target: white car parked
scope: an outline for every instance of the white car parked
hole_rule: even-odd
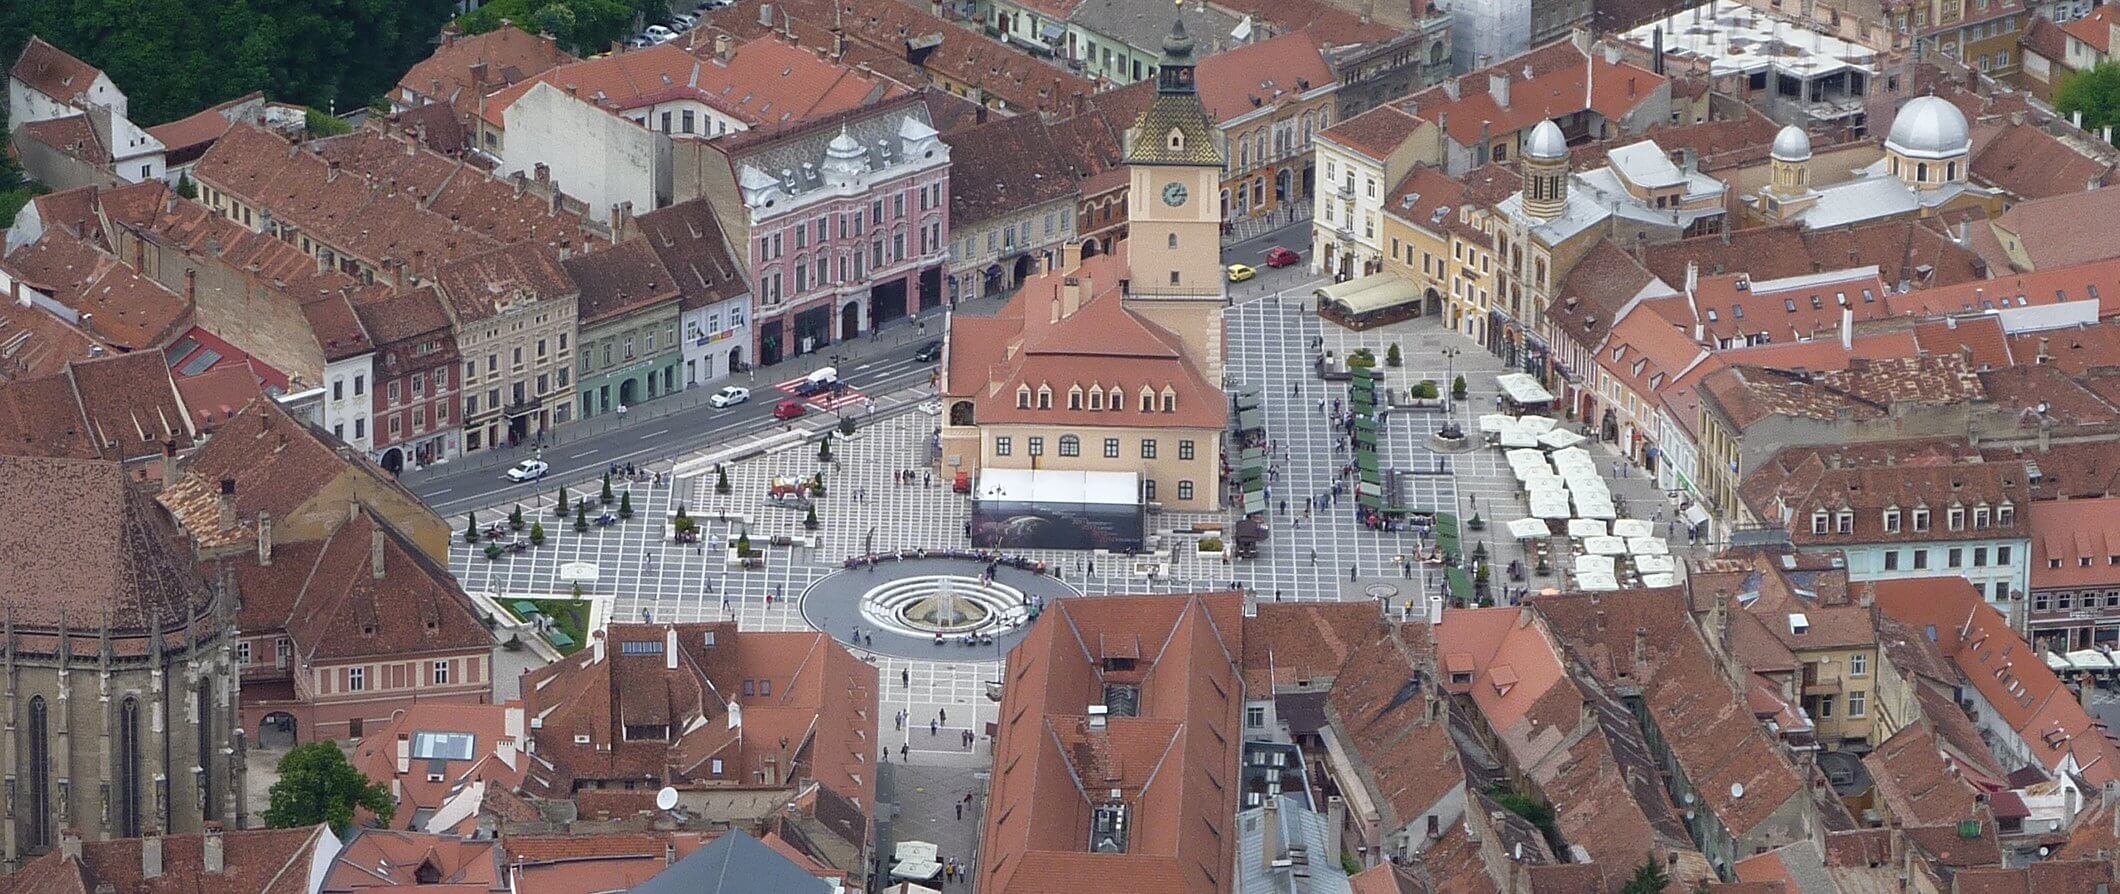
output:
[[[507,470],[506,475],[511,481],[520,482],[534,481],[542,478],[549,471],[549,464],[539,460],[526,460]]]
[[[658,43],[666,42],[675,38],[676,34],[666,27],[658,24],[649,26],[644,30],[643,35]]]
[[[750,395],[749,389],[737,386],[726,386],[710,397],[709,402],[714,408],[724,408],[745,402],[749,399]]]

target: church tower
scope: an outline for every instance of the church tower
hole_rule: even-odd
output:
[[[1523,208],[1528,215],[1542,222],[1555,220],[1565,212],[1570,171],[1570,152],[1560,128],[1551,121],[1539,122],[1525,141],[1521,157],[1523,185]]]
[[[1218,190],[1225,157],[1217,127],[1195,91],[1194,41],[1177,20],[1165,38],[1155,97],[1127,135],[1125,159],[1130,175],[1127,252],[1131,275],[1128,303],[1133,310],[1178,335],[1197,364],[1217,383],[1221,376],[1221,315],[1227,296],[1220,259],[1221,210]]]

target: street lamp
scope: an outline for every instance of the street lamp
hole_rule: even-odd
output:
[[[1445,347],[1440,351],[1446,360],[1446,373],[1445,382],[1442,383],[1444,392],[1454,394],[1454,359],[1463,351],[1459,347]],[[1451,404],[1446,399],[1446,415]]]

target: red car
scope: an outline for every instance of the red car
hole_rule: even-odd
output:
[[[1265,257],[1267,266],[1274,268],[1280,268],[1294,265],[1301,262],[1301,256],[1295,251],[1282,247],[1274,247],[1267,252]]]
[[[791,419],[805,415],[806,409],[803,403],[793,400],[783,400],[776,405],[772,413],[774,419],[785,420]]]

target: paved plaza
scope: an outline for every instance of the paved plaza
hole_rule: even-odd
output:
[[[969,499],[928,473],[938,423],[930,403],[862,420],[853,439],[834,440],[832,459],[821,460],[812,440],[727,464],[730,494],[717,494],[713,469],[674,479],[667,463],[612,485],[632,497],[633,518],[583,532],[551,514],[556,485],[521,505],[527,518],[545,524],[546,545],[489,562],[480,545],[456,543],[451,565],[466,589],[500,599],[567,596],[573,588],[558,577],[562,564],[596,564],[599,578],[582,589],[618,621],[736,621],[744,631],[824,630],[880,669],[879,741],[915,775],[882,778],[934,780],[937,768],[967,779],[989,764],[988,724],[997,721],[998,705],[987,696],[1011,636],[985,646],[940,646],[862,621],[853,596],[870,572],[845,567],[850,557],[907,550],[968,550]],[[1152,559],[1134,562],[1076,552],[1029,551],[1023,557],[1048,564],[1065,589],[1091,596],[1249,587],[1264,601],[1388,600],[1396,611],[1440,577],[1411,558],[1422,544],[1414,533],[1374,531],[1362,526],[1347,495],[1332,505],[1330,486],[1351,455],[1337,448],[1331,401],[1346,399],[1347,385],[1320,380],[1311,367],[1310,343],[1341,354],[1366,346],[1381,358],[1397,342],[1406,365],[1382,368],[1388,389],[1465,374],[1472,392],[1452,410],[1468,430],[1474,414],[1493,403],[1500,360],[1425,318],[1357,334],[1325,323],[1292,296],[1239,303],[1228,312],[1229,385],[1260,387],[1267,435],[1276,448],[1269,537],[1256,559],[1223,561],[1194,551],[1194,526],[1231,524],[1235,514],[1163,513],[1149,517]],[[1417,500],[1468,519],[1476,510],[1492,523],[1483,532],[1465,531],[1465,550],[1485,541],[1498,564],[1522,555],[1502,526],[1524,512],[1514,479],[1498,449],[1442,455],[1427,446],[1447,418],[1439,411],[1393,410],[1379,426],[1379,451],[1386,467],[1445,471],[1416,478]],[[804,528],[804,509],[770,504],[765,495],[775,478],[810,478],[823,473],[818,530]],[[891,785],[884,796],[903,829],[931,828],[951,806]],[[730,568],[726,550],[741,533],[765,553],[762,568]],[[670,518],[680,504],[701,527],[702,543],[670,543]],[[1661,497],[1638,472],[1613,488],[1644,507]],[[504,522],[513,503],[479,511],[480,527]],[[813,587],[830,578],[816,605],[807,602]],[[1322,508],[1305,500],[1327,494]]]

